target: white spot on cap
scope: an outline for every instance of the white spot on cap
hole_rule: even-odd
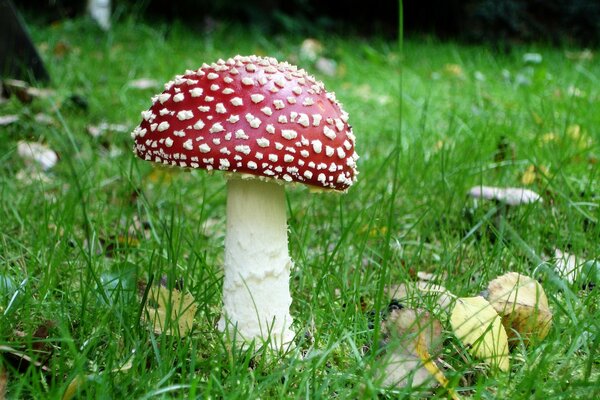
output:
[[[278,118],[278,122],[282,124],[284,124],[288,122],[287,118],[288,117],[284,115],[280,115]]]
[[[223,78],[223,80],[225,83],[229,83],[233,82],[233,79],[231,77],[227,76]],[[224,92],[224,91],[222,92],[226,94],[228,94]]]
[[[175,130],[173,133],[174,136],[179,137],[185,137],[185,132],[182,130]]]
[[[259,103],[264,100],[265,97],[261,94],[252,94],[251,97],[252,102],[256,104]]]
[[[161,108],[163,109],[159,110],[159,115],[162,116],[163,116],[170,113],[171,112],[170,110],[166,108]]]
[[[182,93],[178,93],[173,96],[173,101],[176,102],[180,102],[184,100],[184,94]]]
[[[214,80],[218,78],[219,76],[218,74],[214,73],[213,74],[212,72],[207,75],[207,79],[212,80]]]
[[[295,130],[287,129],[282,129],[281,133],[284,138],[291,140],[296,138],[297,137],[297,133]]]
[[[243,100],[239,97],[235,97],[230,100],[231,104],[235,106],[239,106],[243,105]]]
[[[208,112],[210,111],[210,107],[208,106],[199,106],[198,109],[200,112]]]
[[[303,100],[302,105],[305,106],[310,106],[314,104],[314,100],[310,97],[307,97]]]
[[[248,77],[244,77],[242,80],[242,84],[247,86],[251,86],[254,85],[254,80],[252,78]]]
[[[336,129],[341,132],[344,128],[344,124],[342,120],[338,118],[336,118],[335,121]]]
[[[317,182],[318,181],[324,184],[325,182],[326,184],[326,177],[324,173],[320,173],[317,178]]]
[[[275,154],[270,154],[269,153],[268,158],[271,162],[277,162],[278,160],[278,156]]]
[[[235,151],[248,155],[251,151],[251,150],[250,146],[246,145],[239,145],[235,146]]]
[[[167,130],[170,126],[168,122],[167,121],[163,121],[158,125],[157,130],[160,132]]]
[[[268,139],[264,138],[261,137],[261,138],[256,139],[257,144],[261,147],[268,147],[270,145],[270,141]]]
[[[234,93],[234,90],[230,88],[226,88],[224,89],[223,89],[222,93],[228,95]]]
[[[273,112],[271,108],[269,107],[263,107],[261,110],[265,115],[270,116],[274,113]]]
[[[187,149],[188,150],[192,150],[193,148],[192,140],[190,139],[189,139],[183,143],[183,148]]]
[[[142,111],[141,115],[144,120],[149,121],[155,117],[155,115],[149,110],[145,110],[147,111]]]
[[[212,84],[210,87],[211,90],[213,91],[217,91],[219,89],[219,85],[215,84]]]
[[[302,94],[302,88],[298,86],[297,86],[292,89],[293,93],[296,93],[294,94],[298,95]]]
[[[256,152],[255,154],[255,158],[261,160],[263,159],[263,153],[259,152]]]
[[[194,117],[192,111],[188,110],[182,110],[177,113],[177,118],[181,121],[188,120]]]
[[[322,115],[320,114],[314,114],[312,115],[313,121],[313,126],[319,126],[320,123],[322,119]]]
[[[307,157],[311,154],[306,150],[304,149],[300,151],[301,156],[306,158]]]
[[[249,138],[248,134],[247,136],[244,130],[240,129],[235,132],[235,138],[238,139],[249,139]]]
[[[169,93],[163,93],[159,95],[158,94],[158,99],[162,105],[163,104],[171,97],[171,94]]]
[[[205,143],[204,143],[199,146],[198,147],[199,151],[203,153],[207,153],[210,152],[211,148]]]
[[[209,130],[210,133],[216,133],[221,132],[225,130],[223,126],[218,122],[216,123],[214,123]]]
[[[262,121],[258,118],[249,113],[245,115],[245,117],[249,124],[252,128],[258,128],[261,124]]]
[[[201,88],[195,87],[197,88],[194,88],[189,91],[192,98],[200,97],[203,93],[203,89]]]
[[[336,138],[336,134],[334,130],[326,126],[325,125],[323,132],[325,136],[332,140],[333,140]]]
[[[319,140],[314,140],[311,142],[313,147],[314,152],[318,154],[321,153],[322,149],[322,142]]]
[[[280,77],[275,80],[275,84],[281,88],[285,87],[285,83],[286,83],[285,79],[282,77]]]
[[[301,113],[297,121],[299,124],[305,127],[308,127],[310,124],[309,118],[306,114],[302,113]]]
[[[220,160],[219,158],[219,169],[224,170],[228,169],[230,167],[230,163],[229,160],[221,158]]]
[[[311,179],[313,175],[313,173],[311,171],[307,170],[302,174],[308,179]]]
[[[205,123],[200,119],[193,125],[193,129],[197,130],[201,130],[205,125]]]
[[[346,157],[346,153],[344,151],[342,147],[337,147],[336,150],[338,157],[342,159]]]
[[[173,143],[173,140],[170,138],[166,138],[165,141],[165,146],[168,147],[172,147]]]
[[[284,145],[278,142],[275,142],[275,147],[278,151],[279,150],[283,149],[284,146],[282,146]]]
[[[274,104],[275,109],[280,110],[278,109],[283,109],[285,106],[284,102],[282,100],[278,99],[277,99],[273,101],[273,106]]]
[[[223,103],[217,103],[215,110],[217,114],[218,113],[223,114],[227,112],[226,108],[224,107]]]
[[[239,116],[237,115],[230,115],[228,119],[226,120],[231,123],[235,123],[239,121]]]
[[[296,98],[292,96],[289,96],[286,98],[289,104],[295,104],[296,102]]]
[[[268,124],[266,127],[266,131],[271,134],[274,134],[275,133],[275,129],[273,125],[272,124]]]
[[[295,159],[294,158],[293,156],[289,154],[285,154],[284,157],[284,162],[291,162]]]
[[[255,161],[249,161],[247,164],[248,168],[254,170],[255,170],[259,167],[258,166]]]
[[[256,66],[253,64],[250,63],[245,66],[246,71],[251,72],[257,71],[256,70]]]
[[[214,97],[212,96],[205,96],[204,100],[207,102],[212,102],[214,99]]]
[[[328,157],[331,157],[334,153],[335,152],[333,148],[329,146],[326,146],[325,152]]]

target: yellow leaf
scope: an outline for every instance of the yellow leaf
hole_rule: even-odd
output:
[[[481,359],[495,367],[506,372],[509,368],[508,347],[508,338],[500,317],[490,303],[481,296],[476,297],[458,298],[450,316],[450,322],[455,334],[459,339],[469,350],[472,355]]]
[[[155,333],[159,334],[164,332],[164,334],[183,337],[187,335],[192,328],[195,314],[197,309],[197,305],[192,295],[188,293],[183,294],[179,291],[175,289],[171,291],[162,286],[150,288],[142,319],[143,319],[151,324]]]
[[[532,165],[530,165],[523,174],[521,180],[522,184],[527,185],[529,185],[535,182],[536,176],[535,167]]]
[[[457,64],[446,64],[443,69],[446,74],[451,76],[458,77],[462,77],[463,75],[463,71],[461,66]]]
[[[510,337],[514,336],[516,331],[527,342],[534,339],[541,340],[547,335],[552,324],[552,316],[546,295],[541,285],[534,279],[514,272],[510,272],[491,281],[488,286],[487,299],[502,318],[503,323]]]
[[[420,333],[417,338],[416,343],[416,350],[417,354],[420,358],[425,368],[429,373],[433,375],[440,385],[445,388],[450,396],[454,400],[461,400],[453,389],[448,387],[449,382],[443,373],[439,368],[432,358],[428,351],[426,343],[422,333]]]

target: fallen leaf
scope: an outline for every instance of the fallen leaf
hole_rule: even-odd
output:
[[[18,121],[19,120],[19,116],[17,115],[2,115],[4,116],[0,116],[0,126],[6,126]]]
[[[300,47],[300,55],[308,60],[313,61],[321,54],[323,50],[323,46],[320,41],[312,38],[306,38],[302,43]]]
[[[17,148],[17,152],[22,159],[27,163],[41,167],[43,171],[54,167],[58,160],[58,154],[42,143],[19,141]]]
[[[468,191],[469,196],[476,198],[480,198],[488,200],[496,200],[512,206],[539,202],[543,201],[540,195],[533,191],[528,189],[513,187],[499,188],[501,187],[479,186],[474,186]]]
[[[385,349],[377,373],[385,387],[398,387],[430,385],[436,376],[431,374],[425,364],[434,363],[429,352],[440,352],[442,339],[441,334],[442,328],[440,323],[424,310],[406,308],[392,301],[387,317],[382,321],[382,341],[379,346]]]
[[[135,89],[143,90],[147,89],[156,88],[160,86],[160,83],[156,80],[148,78],[141,78],[128,82],[128,86]]]
[[[541,285],[534,279],[515,272],[509,272],[489,282],[485,297],[500,316],[509,338],[514,338],[517,334],[527,343],[541,340],[547,336],[552,324],[552,316],[546,295]]]
[[[566,51],[565,54],[568,59],[579,61],[589,61],[593,59],[594,55],[592,51],[588,49],[584,49],[583,51]]]
[[[522,58],[524,63],[539,64],[543,61],[543,58],[541,54],[537,53],[525,53]]]
[[[444,73],[450,76],[461,78],[459,77],[463,77],[463,70],[461,66],[457,64],[445,64],[443,68]]]
[[[87,127],[87,131],[91,136],[95,138],[99,137],[103,135],[107,132],[118,132],[122,133],[130,131],[129,127],[123,124],[111,124],[103,122],[97,125],[90,125]]]
[[[385,294],[391,299],[396,299],[400,301],[407,301],[413,304],[422,304],[424,299],[428,297],[433,299],[434,302],[439,306],[441,310],[448,310],[454,301],[456,296],[447,289],[444,286],[425,281],[418,281],[394,285],[390,285],[385,288]]]
[[[37,183],[37,184],[41,183],[48,184],[52,183],[52,179],[44,172],[35,169],[30,167],[31,168],[27,168],[19,170],[15,176],[16,179],[21,182],[28,185]]]
[[[563,251],[559,249],[555,249],[555,268],[560,277],[566,281],[571,284],[577,279],[578,273],[578,268],[577,257],[574,255]]]
[[[5,400],[6,398],[7,387],[8,379],[6,371],[2,365],[0,363],[0,400]]]
[[[508,353],[508,338],[500,317],[490,303],[481,296],[474,297],[458,298],[451,313],[450,322],[453,330],[455,334],[472,355],[481,359],[493,366],[498,368],[503,371],[508,371],[510,363]]]
[[[48,89],[31,87],[27,82],[19,80],[13,79],[7,79],[3,81],[3,90],[7,96],[14,95],[23,103],[27,104],[32,102],[34,98],[45,98],[55,94],[54,90]]]
[[[42,113],[37,113],[34,118],[36,122],[45,125],[53,125],[55,122],[55,120],[51,117],[46,114]]]
[[[155,333],[159,334],[164,333],[168,335],[175,336],[184,337],[191,331],[197,309],[197,305],[193,296],[189,292],[183,293],[176,289],[169,290],[166,286],[161,285],[150,288],[142,317],[143,320],[150,323]]]
[[[315,64],[315,68],[321,73],[328,76],[335,76],[337,72],[337,63],[333,60],[328,58],[320,57],[316,60]]]

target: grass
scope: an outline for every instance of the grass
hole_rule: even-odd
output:
[[[377,362],[373,345],[377,333],[369,329],[369,311],[385,309],[384,286],[414,279],[416,271],[434,272],[442,284],[459,296],[476,295],[493,278],[510,270],[539,278],[548,295],[555,318],[549,336],[535,347],[514,349],[510,374],[482,370],[475,360],[458,356],[451,332],[446,331],[445,359],[455,369],[445,372],[459,394],[479,398],[594,398],[599,394],[599,289],[583,291],[540,269],[530,250],[539,257],[552,255],[554,248],[566,249],[585,259],[598,259],[599,218],[600,94],[598,57],[588,60],[575,50],[521,45],[505,56],[481,47],[438,42],[424,38],[406,41],[401,59],[396,42],[355,37],[317,36],[340,69],[335,77],[321,75],[297,54],[303,38],[292,35],[265,36],[262,32],[225,25],[207,33],[198,27],[126,21],[105,35],[86,20],[73,20],[50,26],[32,26],[32,33],[53,78],[54,94],[24,106],[13,97],[0,107],[1,114],[19,114],[18,122],[1,127],[0,160],[0,273],[21,287],[8,306],[14,287],[1,294],[0,344],[32,354],[51,370],[50,374],[4,350],[0,362],[8,374],[8,398],[60,398],[74,379],[79,379],[80,398],[226,397],[231,398],[367,398],[405,396],[447,397],[443,390],[408,389],[386,392],[380,387],[373,367]],[[297,351],[282,358],[231,350],[214,326],[219,316],[224,210],[224,180],[216,174],[157,170],[132,156],[129,132],[108,131],[100,137],[89,136],[86,128],[106,122],[133,129],[157,89],[141,90],[129,87],[131,80],[149,77],[163,83],[186,69],[239,53],[267,54],[301,64],[326,82],[345,106],[358,139],[360,179],[347,195],[311,195],[303,189],[288,190],[290,252],[294,259],[292,312],[299,338]],[[182,338],[153,334],[141,321],[137,282],[166,277],[170,286],[183,285],[199,304],[192,335]],[[508,231],[484,217],[494,204],[474,204],[465,194],[473,185],[520,186],[527,171],[530,178],[526,186],[544,196],[544,203],[507,210]],[[15,150],[20,140],[43,142],[60,154],[60,161],[46,174],[47,180],[22,178],[26,166]],[[544,58],[540,64],[524,63],[523,54],[536,51]],[[39,112],[51,117],[50,125],[34,118]],[[47,327],[48,337],[35,331]],[[35,356],[40,348],[50,355]]]

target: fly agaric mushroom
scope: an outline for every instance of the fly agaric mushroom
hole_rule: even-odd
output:
[[[225,245],[223,295],[224,311],[219,324],[219,329],[237,333],[245,341],[270,338],[272,348],[282,348],[292,342],[294,334],[291,328],[289,280],[292,263],[288,250],[284,184],[301,183],[315,189],[345,192],[357,178],[356,161],[358,157],[354,150],[355,139],[348,121],[348,115],[337,101],[334,93],[325,91],[324,84],[295,66],[272,58],[237,56],[210,64],[204,64],[196,71],[189,70],[165,84],[165,91],[154,97],[151,109],[142,112],[143,122],[131,132],[135,143],[134,152],[142,159],[170,166],[225,171],[227,179],[227,227]]]

